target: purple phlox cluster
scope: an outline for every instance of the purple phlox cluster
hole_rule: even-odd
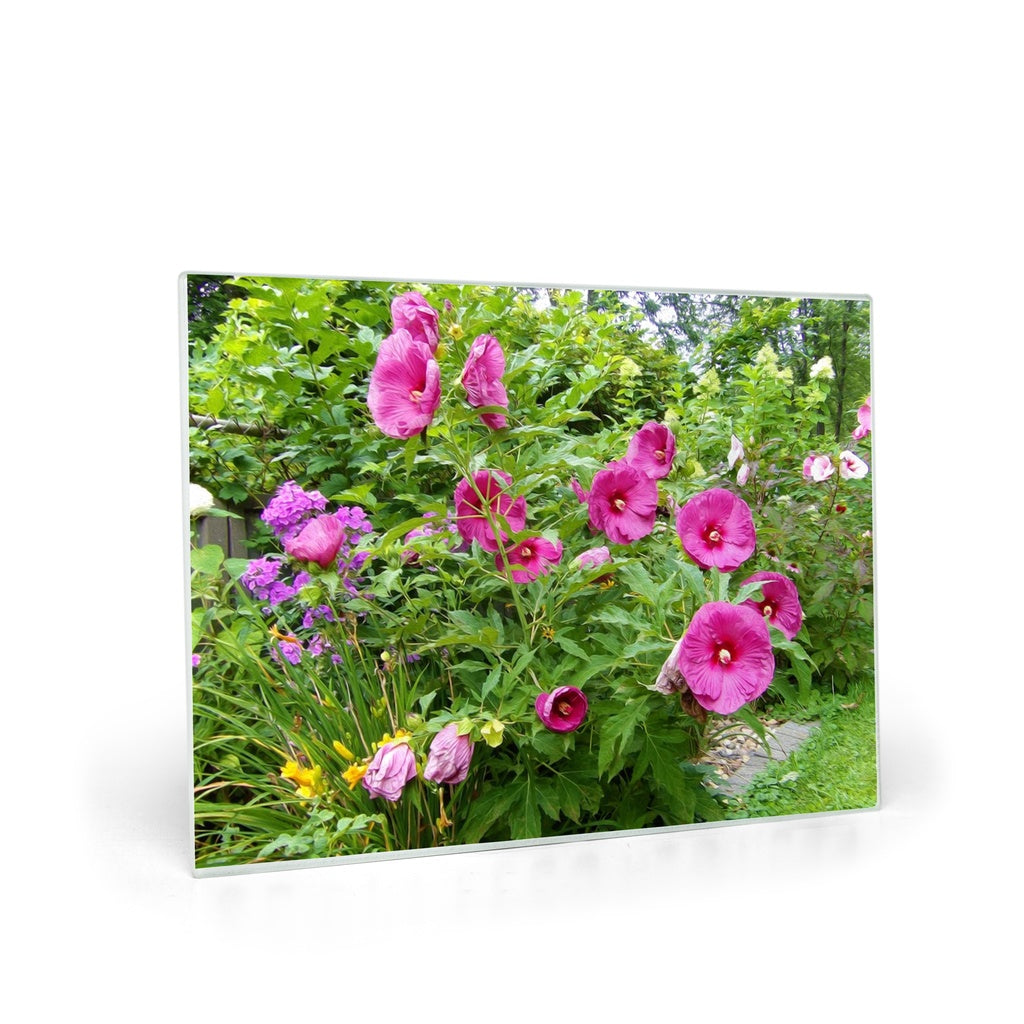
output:
[[[305,520],[326,508],[326,498],[317,491],[306,492],[293,481],[287,481],[279,487],[261,515],[262,520],[268,524],[279,539],[283,541],[295,537]]]
[[[321,619],[330,623],[336,621],[333,613],[329,606],[325,605],[320,605],[316,607],[310,607],[306,609],[302,622],[303,629],[312,629],[317,621]]]
[[[354,596],[362,596],[350,577],[360,572],[371,556],[371,552],[364,550],[355,550],[362,539],[373,532],[373,524],[360,506],[340,506],[334,515],[344,528],[345,536],[337,555],[337,567],[339,575],[343,576],[346,589]]]
[[[303,650],[301,642],[289,641],[275,641],[271,646],[271,656],[277,663],[283,659],[293,665],[298,664],[301,659]]]
[[[309,579],[309,575],[301,572],[291,584],[280,578],[284,565],[282,560],[273,556],[265,556],[251,561],[240,577],[242,584],[257,598],[268,603],[266,611],[293,597]]]

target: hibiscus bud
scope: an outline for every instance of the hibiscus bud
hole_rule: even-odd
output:
[[[441,784],[455,785],[465,780],[473,752],[473,743],[468,735],[459,735],[457,725],[451,722],[435,736],[430,746],[427,763],[423,773],[425,779]]]
[[[283,542],[286,552],[298,561],[314,561],[322,568],[329,568],[346,539],[346,533],[343,525],[333,515],[320,515],[309,521],[296,536]]]

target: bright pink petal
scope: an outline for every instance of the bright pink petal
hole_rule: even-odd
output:
[[[630,440],[625,461],[634,466],[641,472],[654,479],[664,478],[670,473],[676,448],[675,435],[663,424],[651,421],[646,423]]]
[[[697,494],[686,503],[680,511],[675,525],[685,553],[702,569],[715,567],[724,572],[731,572],[752,554],[756,545],[756,534],[750,508],[742,499],[722,488],[713,488]]]
[[[526,513],[525,497],[520,495],[513,498],[508,491],[512,484],[512,478],[503,472],[482,470],[474,474],[472,480],[464,479],[457,485],[455,493],[456,523],[460,535],[467,541],[475,540],[487,551],[494,552],[498,551],[498,543],[488,517],[488,510],[497,523],[500,536],[503,543],[508,539],[505,526],[515,534],[525,529]]]
[[[375,366],[370,379],[367,396],[367,403],[376,424],[388,436],[406,439],[420,432],[432,422],[441,398],[440,374],[439,367],[426,344],[416,340],[403,328],[382,341]]]
[[[657,508],[658,494],[656,481],[625,461],[610,463],[595,475],[588,498],[589,522],[594,529],[604,531],[613,543],[628,544],[649,534],[653,530]]]
[[[531,583],[541,575],[547,575],[551,567],[561,561],[563,548],[560,541],[551,542],[541,536],[524,540],[507,550],[506,554],[513,581],[517,583]],[[505,566],[499,551],[495,556],[496,567],[503,571]]]
[[[694,616],[679,647],[678,667],[698,703],[707,710],[727,715],[764,693],[773,679],[775,663],[767,626],[762,616],[754,609],[725,602],[712,602],[701,607]]]
[[[438,323],[438,313],[431,307],[422,294],[416,291],[410,291],[396,297],[392,302],[391,309],[394,330],[404,329],[415,339],[428,345],[432,353],[436,350],[439,338]]]
[[[588,706],[587,698],[581,690],[572,686],[562,686],[555,689],[550,693],[539,694],[535,701],[535,708],[538,716],[547,729],[558,732],[566,732],[573,731],[580,726],[586,714]]]
[[[742,581],[741,587],[753,582],[763,582],[760,598],[749,598],[743,604],[756,610],[769,622],[779,628],[788,639],[792,640],[801,628],[803,617],[798,591],[795,584],[787,577],[779,573],[759,571]]]

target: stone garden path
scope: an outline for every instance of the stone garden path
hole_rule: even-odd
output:
[[[713,749],[701,759],[705,763],[713,765],[719,778],[715,787],[722,793],[733,796],[742,792],[756,775],[766,767],[771,760],[783,761],[806,740],[819,724],[817,721],[804,724],[791,721],[783,722],[767,720],[765,724],[768,752],[750,728],[734,721]]]

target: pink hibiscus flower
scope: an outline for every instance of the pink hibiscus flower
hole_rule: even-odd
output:
[[[804,460],[802,471],[804,478],[817,482],[822,482],[830,477],[833,473],[834,467],[830,456],[817,454],[812,452]]]
[[[455,496],[456,522],[459,534],[467,541],[477,540],[486,551],[497,552],[498,542],[488,514],[497,522],[500,538],[503,544],[508,538],[505,526],[513,533],[520,532],[525,528],[526,514],[526,501],[522,495],[513,498],[508,492],[513,482],[510,476],[500,471],[493,472],[482,470],[474,473],[472,480],[464,479],[456,486]]]
[[[394,298],[391,304],[391,310],[394,330],[406,329],[414,340],[420,341],[428,345],[432,354],[436,351],[439,339],[438,314],[429,304],[420,292],[410,291]]]
[[[658,499],[657,482],[627,462],[611,462],[594,477],[588,497],[589,519],[592,528],[605,532],[611,541],[620,544],[628,544],[651,533],[654,526]]]
[[[721,488],[713,488],[695,495],[681,508],[676,521],[676,528],[684,550],[695,563],[703,569],[715,567],[724,572],[730,572],[735,569],[753,553],[756,543],[756,534],[750,509],[744,500]]]
[[[853,479],[860,479],[867,475],[869,471],[868,465],[851,451],[845,450],[840,453],[840,459],[839,470],[841,478],[846,480]]]
[[[513,581],[517,583],[527,583],[535,581],[540,575],[547,575],[551,566],[560,563],[564,547],[559,540],[553,543],[542,537],[536,537],[524,540],[508,549],[506,553]],[[505,570],[500,551],[495,557],[495,564],[499,570]]]
[[[461,379],[462,385],[466,391],[469,404],[474,407],[495,406],[508,407],[507,393],[501,379],[505,371],[505,357],[499,341],[493,335],[480,335],[472,342]],[[504,414],[484,413],[479,418],[492,429],[502,429],[508,424]]]
[[[284,541],[285,551],[294,558],[301,561],[311,561],[326,569],[331,565],[347,538],[344,526],[334,515],[320,515],[308,521],[296,535]]]
[[[768,628],[763,617],[750,607],[722,602],[712,602],[702,606],[693,617],[679,647],[678,667],[697,702],[706,710],[729,715],[766,691],[774,675],[775,663]]]
[[[853,440],[861,440],[869,434],[871,430],[871,398],[870,394],[863,405],[857,410],[858,426],[851,434]]]
[[[625,461],[652,479],[662,479],[670,473],[676,448],[675,436],[669,428],[662,424],[650,420],[630,439]]]
[[[373,419],[382,432],[391,437],[406,439],[418,434],[431,423],[441,400],[440,370],[429,346],[423,342],[415,340],[407,330],[401,328],[381,342],[376,364],[370,378],[367,400]]]
[[[760,571],[753,574],[743,581],[741,586],[755,582],[763,581],[760,598],[750,597],[743,603],[757,610],[766,620],[781,630],[787,639],[792,640],[800,630],[803,616],[797,588],[793,582],[781,574],[767,571]]]
[[[548,693],[541,693],[536,697],[535,708],[539,718],[547,729],[557,732],[572,732],[581,725],[588,708],[587,698],[581,690],[572,686],[561,686]]]

